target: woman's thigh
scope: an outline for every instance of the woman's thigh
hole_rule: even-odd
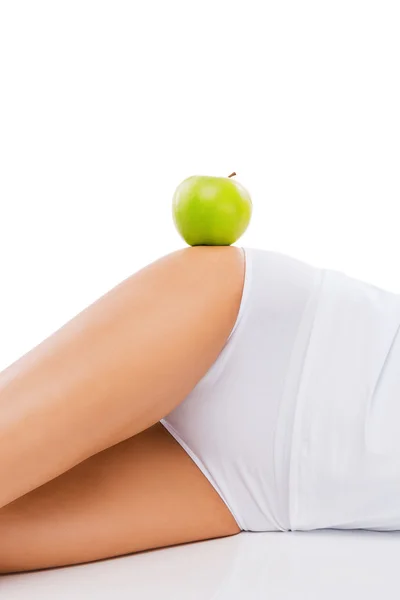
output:
[[[243,287],[244,265],[242,253],[238,247],[197,247],[183,249],[161,258],[129,277],[85,309],[48,338],[0,373],[0,508],[65,472],[91,456],[135,435],[157,423],[184,399],[211,366],[221,351],[236,319]]]
[[[192,460],[161,424],[157,424],[136,435],[91,457],[65,473],[0,509],[0,572],[15,572],[88,562],[149,549],[232,535],[240,531],[233,517],[220,497]]]

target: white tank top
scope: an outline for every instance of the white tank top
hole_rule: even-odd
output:
[[[400,296],[333,270],[321,270],[318,288],[309,307],[305,335],[308,339],[302,366],[289,373],[287,406],[294,406],[292,439],[289,464],[289,513],[290,529],[305,530],[320,528],[359,528],[384,530],[400,529]],[[277,441],[277,448],[282,449],[283,440],[281,436]],[[284,411],[279,425],[284,429]]]

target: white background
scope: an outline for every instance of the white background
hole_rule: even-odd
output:
[[[253,197],[254,209],[250,227],[237,244],[281,251],[324,267],[331,267],[400,293],[400,237],[398,229],[400,134],[400,10],[398,1],[341,0],[211,1],[0,0],[0,368],[4,368],[121,280],[161,255],[186,245],[174,228],[171,213],[172,193],[181,180],[192,174],[228,175],[234,169]]]
[[[0,0],[0,370],[8,365],[121,280],[158,257],[185,245],[174,228],[171,213],[172,194],[181,180],[193,174],[229,175],[234,169],[253,197],[254,211],[250,227],[237,244],[281,251],[323,267],[331,267],[400,293],[400,239],[397,215],[400,195],[400,5],[398,0],[239,0],[159,0]],[[5,577],[0,586],[5,598],[132,598],[161,598],[179,599],[290,598],[399,597],[398,567],[399,533],[314,532],[304,535],[247,534],[66,569]]]

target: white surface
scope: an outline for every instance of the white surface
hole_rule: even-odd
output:
[[[359,598],[366,600],[381,598],[387,600],[398,599],[400,594],[399,568],[400,548],[400,532],[348,531],[320,530],[311,532],[242,533],[237,536],[158,550],[90,564],[38,572],[5,576],[0,581],[0,595],[3,600],[92,600],[130,600],[135,597],[144,600],[295,600],[343,600]]]

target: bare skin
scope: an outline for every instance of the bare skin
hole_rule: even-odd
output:
[[[161,424],[158,423],[133,437],[93,456],[62,475],[0,509],[0,572],[6,573],[81,563],[161,547],[236,534],[239,529],[225,505],[198,468]]]
[[[227,507],[195,464],[158,421],[182,401],[217,358],[234,324],[239,309],[244,279],[244,259],[239,247],[197,247],[179,250],[156,261],[122,282],[5,370],[0,375],[0,569],[3,573],[85,562],[157,547],[237,534],[239,529]]]

